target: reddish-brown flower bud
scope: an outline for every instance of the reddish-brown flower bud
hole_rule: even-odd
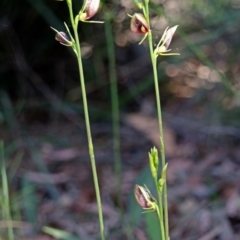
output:
[[[148,190],[148,189],[145,188],[141,186],[137,185],[136,185],[134,190],[134,194],[137,202],[143,209],[148,210],[154,210],[156,209],[156,205],[155,201],[151,196]]]
[[[131,23],[130,27],[132,31],[136,33],[145,34],[149,32],[149,26],[146,20],[143,15],[139,13],[136,13],[132,16]]]
[[[89,19],[94,16],[97,12],[99,8],[100,2],[100,0],[85,0],[82,8],[79,14],[79,20],[82,21],[87,21],[85,20]]]
[[[57,32],[56,37],[55,35],[55,40],[56,40],[62,44],[63,45],[68,46],[72,46],[72,43],[69,38],[65,32]]]

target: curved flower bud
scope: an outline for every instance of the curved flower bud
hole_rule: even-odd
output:
[[[57,34],[55,36],[55,40],[59,42],[60,42],[60,44],[67,46],[72,46],[72,43],[69,38],[65,32],[57,32]]]
[[[131,18],[131,22],[130,27],[133,32],[143,34],[147,34],[149,31],[149,26],[145,18],[142,14],[138,13],[135,13]]]
[[[67,23],[64,23],[69,35],[69,36],[64,32],[60,31],[57,30],[52,27],[50,28],[53,29],[57,34],[55,36],[55,40],[57,40],[61,44],[68,47],[72,47],[73,50],[78,57],[78,53],[76,49],[76,45],[74,40],[66,24]],[[70,36],[70,38],[68,37]],[[71,38],[71,40],[69,39]]]
[[[69,39],[68,35],[64,32],[56,30],[55,28],[51,27],[51,29],[53,29],[57,34],[55,36],[55,40],[59,42],[61,42],[59,43],[65,46],[73,46],[73,42]],[[67,28],[66,24],[65,25]],[[68,28],[67,29],[68,31]]]
[[[99,8],[100,2],[100,0],[85,0],[82,8],[79,13],[79,20],[81,21],[85,21],[93,17],[97,12]]]
[[[154,210],[156,209],[156,205],[155,201],[151,195],[148,189],[138,185],[136,185],[134,190],[134,194],[137,202],[143,209],[148,210]]]

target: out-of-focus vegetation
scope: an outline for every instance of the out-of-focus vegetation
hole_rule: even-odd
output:
[[[217,114],[210,114],[218,118],[221,123],[226,121],[223,116],[219,116],[221,111],[232,110],[237,107],[239,82],[239,5],[238,1],[190,1],[169,1],[152,1],[152,25],[156,39],[156,43],[166,26],[179,25],[178,35],[174,40],[173,50],[181,53],[181,57],[175,58],[163,58],[159,63],[159,71],[161,75],[162,92],[164,103],[171,102],[175,99],[192,99],[201,105],[205,101],[210,101],[209,109]],[[53,41],[54,33],[49,26],[64,30],[63,21],[69,24],[68,13],[64,3],[56,1],[27,0],[25,1],[6,1],[1,4],[1,92],[2,90],[1,105],[6,104],[7,98],[11,99],[16,117],[24,117],[29,121],[37,119],[47,121],[48,113],[53,111],[71,113],[79,109],[81,97],[79,96],[76,64],[73,58],[72,52]],[[131,108],[128,103],[135,105],[134,110],[138,108],[145,96],[152,93],[151,71],[145,46],[136,46],[140,36],[129,31],[129,18],[126,14],[135,12],[135,7],[131,1],[102,1],[101,9],[96,20],[103,19],[104,12],[110,9],[116,13],[113,28],[115,35],[117,65],[119,85],[121,89],[120,98],[122,110]],[[109,109],[109,85],[107,73],[108,63],[104,30],[102,24],[82,24],[79,33],[82,42],[84,63],[88,91],[91,100],[94,118],[105,118]],[[7,113],[1,110],[1,123],[9,122]],[[36,118],[38,110],[45,112]],[[76,1],[76,5],[81,6],[81,1]]]
[[[0,2],[0,139],[4,140],[6,167],[9,179],[11,214],[15,224],[17,240],[28,236],[39,236],[43,225],[55,227],[71,232],[82,239],[94,239],[96,233],[94,224],[87,228],[88,221],[95,223],[91,213],[95,213],[94,206],[89,204],[95,201],[92,190],[92,183],[85,180],[90,178],[86,148],[83,115],[77,67],[73,52],[54,41],[55,34],[49,27],[64,30],[63,21],[69,25],[68,11],[64,1],[44,0],[5,0]],[[191,149],[200,159],[203,155],[200,146],[206,150],[219,147],[228,151],[231,147],[239,144],[240,132],[240,37],[240,0],[204,0],[200,1],[156,0],[151,2],[152,26],[157,44],[160,36],[167,26],[179,25],[171,45],[172,50],[181,54],[180,56],[159,58],[159,82],[164,113],[164,120],[175,133],[177,142],[198,142],[197,147]],[[151,66],[145,43],[137,45],[141,37],[131,32],[129,28],[130,19],[127,15],[138,11],[131,0],[120,1],[102,1],[100,10],[95,19],[102,20],[106,11],[114,11],[115,17],[112,27],[115,37],[116,62],[121,118],[124,126],[126,115],[135,112],[156,116]],[[114,197],[110,196],[115,191],[103,186],[111,168],[107,165],[112,163],[111,118],[111,111],[108,69],[107,47],[103,24],[80,24],[79,35],[82,43],[83,61],[89,102],[90,116],[95,134],[96,156],[102,176],[103,201],[106,205],[105,216],[112,216],[107,206],[115,203]],[[123,140],[122,155],[125,165],[125,179],[131,179],[131,184],[136,178],[144,184],[148,184],[147,169],[138,175],[138,171],[128,171],[133,168],[140,169],[147,158],[147,152],[152,145],[140,134],[125,126],[121,132]],[[123,236],[127,239],[142,239],[133,229],[131,223],[136,226],[139,222],[140,210],[127,194],[124,198],[124,208],[132,222],[126,221],[126,226],[120,223],[115,215],[107,220],[108,239],[119,239]],[[0,217],[0,236],[5,236],[4,222]],[[177,221],[174,217],[176,213],[172,208],[173,214],[171,228],[176,227]],[[83,5],[81,1],[74,0],[77,12]],[[208,198],[218,199],[218,191],[214,191]],[[205,179],[213,189],[216,187],[210,178]],[[132,187],[125,183],[126,193],[132,192]],[[144,226],[152,227],[149,216]],[[71,171],[71,166],[76,166],[77,172]],[[70,183],[72,179],[77,179],[74,185]],[[172,239],[180,239],[175,234]],[[55,148],[64,151],[54,152]],[[66,159],[72,159],[71,165]],[[86,212],[86,205],[90,210]],[[65,210],[58,211],[59,207]],[[51,176],[49,181],[46,176]]]

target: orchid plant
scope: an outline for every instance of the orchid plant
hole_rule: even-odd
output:
[[[88,109],[88,105],[87,101],[85,84],[83,67],[82,63],[80,43],[78,33],[78,26],[79,22],[90,23],[104,23],[99,21],[93,21],[89,20],[97,13],[100,4],[100,0],[85,0],[82,7],[77,15],[74,17],[72,5],[72,0],[66,0],[67,5],[69,10],[70,19],[73,31],[73,35],[70,31],[66,23],[64,23],[65,27],[67,31],[68,35],[64,32],[56,30],[57,29],[52,28],[56,33],[55,39],[63,45],[69,47],[71,47],[75,54],[76,55],[78,64],[80,81],[84,111],[86,129],[88,142],[88,146],[93,176],[95,190],[97,202],[98,210],[100,231],[101,239],[105,240],[104,225],[103,220],[102,207],[99,187],[98,180],[94,151],[94,146],[92,141],[92,137],[89,116]],[[59,1],[65,1],[61,0]]]
[[[131,16],[131,22],[130,27],[133,32],[145,35],[142,39],[139,44],[140,44],[146,39],[148,39],[148,43],[152,66],[154,80],[156,101],[158,120],[160,144],[159,145],[162,172],[161,170],[161,176],[159,176],[159,161],[158,152],[155,147],[150,151],[149,156],[149,162],[152,176],[155,183],[156,188],[158,195],[158,201],[154,198],[145,185],[145,187],[137,185],[135,187],[135,197],[138,204],[146,211],[156,211],[159,221],[161,232],[161,240],[169,240],[168,208],[167,191],[166,176],[167,170],[167,166],[165,158],[165,148],[163,136],[162,115],[158,82],[157,67],[157,58],[160,56],[164,56],[181,55],[178,53],[172,53],[169,47],[172,40],[174,34],[178,26],[170,27],[172,28],[167,27],[164,32],[157,45],[155,49],[153,48],[152,33],[150,28],[149,9],[149,0],[144,0],[140,1],[136,0],[133,0],[136,5],[143,13],[136,13]]]

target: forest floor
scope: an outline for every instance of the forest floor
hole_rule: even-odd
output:
[[[73,119],[72,123],[55,122],[51,124],[36,123],[26,124],[16,131],[1,132],[6,140],[5,146],[16,145],[15,149],[11,154],[6,151],[12,176],[11,181],[11,192],[13,196],[21,194],[19,205],[21,220],[14,223],[19,231],[19,239],[30,240],[30,239],[41,240],[55,239],[41,232],[41,227],[47,226],[65,230],[84,240],[93,239],[97,236],[98,222],[97,208],[94,190],[85,131],[82,127],[85,123],[80,119]],[[169,164],[167,177],[168,189],[170,229],[171,239],[208,240],[216,239],[227,240],[240,240],[240,149],[238,145],[230,140],[223,142],[231,137],[224,135],[225,128],[220,130],[223,135],[216,134],[211,134],[212,130],[183,118],[173,117],[169,114],[164,114],[164,135],[167,160]],[[133,239],[144,240],[149,239],[143,220],[145,214],[140,214],[140,221],[128,234],[126,230],[131,223],[127,223],[134,211],[130,209],[135,204],[137,209],[141,212],[140,207],[132,201],[134,185],[138,183],[143,184],[149,182],[150,175],[144,173],[148,168],[148,153],[153,146],[158,146],[159,142],[157,120],[153,117],[139,113],[124,115],[121,120],[121,156],[122,166],[121,189],[117,189],[116,176],[114,170],[114,160],[112,134],[112,127],[109,123],[92,124],[93,139],[102,200],[106,231],[110,240],[127,239]],[[118,205],[118,191],[121,191],[121,206]],[[20,153],[22,159],[16,161]],[[26,192],[25,188],[30,188],[30,192]]]

